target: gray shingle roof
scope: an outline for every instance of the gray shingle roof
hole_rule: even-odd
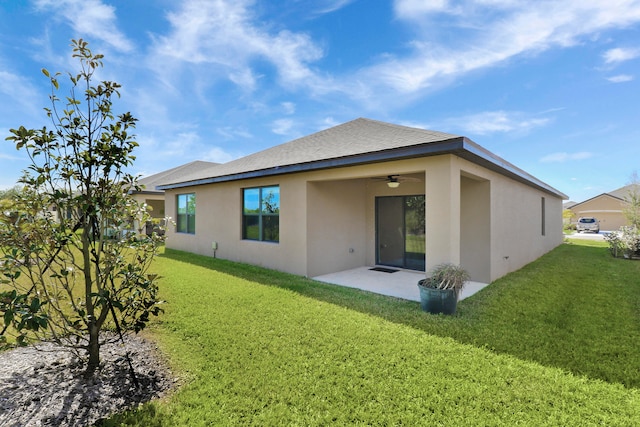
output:
[[[224,164],[201,170],[189,176],[184,176],[170,183],[197,181],[202,179],[234,175],[287,166],[305,164],[332,159],[337,159],[359,155],[380,152],[397,148],[458,138],[459,136],[451,134],[396,125],[363,118],[354,120],[271,148],[270,148]]]
[[[629,195],[629,193],[635,189],[635,191],[640,192],[640,185],[636,184],[630,184],[610,192],[608,194],[618,198],[623,199],[627,198]]]
[[[164,192],[155,188],[158,186],[164,184],[181,180],[185,176],[193,175],[195,173],[204,169],[206,169],[219,164],[211,162],[201,161],[198,160],[152,175],[138,179],[138,184],[145,187],[141,192],[150,193],[156,193],[161,194]]]
[[[470,140],[462,136],[387,123],[363,118],[354,120],[259,152],[227,163],[210,167],[165,183],[158,188],[163,189],[178,188],[264,176],[272,176],[291,173],[418,157],[446,154],[454,154],[507,176],[565,199],[567,196],[497,156]]]
[[[613,197],[622,201],[626,200],[630,193],[635,188],[636,191],[640,192],[640,185],[636,184],[631,184],[606,193],[602,193],[590,198],[580,202],[576,203],[571,207],[573,208],[583,204],[591,201],[597,198],[606,197]]]

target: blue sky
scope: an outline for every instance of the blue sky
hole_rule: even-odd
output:
[[[28,163],[26,157],[5,140],[10,128],[51,126],[42,109],[48,106],[49,83],[39,70],[76,71],[69,44],[71,39],[84,38],[94,52],[105,54],[105,67],[98,77],[116,81],[123,85],[122,96],[115,106],[116,113],[129,111],[138,119],[135,173],[148,175],[194,160],[224,162],[360,117],[437,130],[465,136],[579,201],[624,186],[640,165],[640,0],[456,0],[301,0],[273,1],[231,0],[0,0],[0,189],[13,186]]]

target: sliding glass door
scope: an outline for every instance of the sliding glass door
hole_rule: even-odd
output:
[[[382,197],[376,198],[376,230],[377,264],[402,268],[425,271],[425,196],[404,196]]]

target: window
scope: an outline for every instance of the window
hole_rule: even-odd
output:
[[[242,227],[243,239],[275,242],[279,242],[279,221],[280,197],[279,186],[269,186],[271,187],[249,188],[243,190],[243,222]]]
[[[195,196],[194,192],[189,194],[181,194],[177,195],[177,232],[195,234]]]

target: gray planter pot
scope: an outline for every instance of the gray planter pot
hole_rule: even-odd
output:
[[[452,315],[456,313],[458,294],[457,290],[453,289],[445,289],[445,290],[430,288],[422,285],[425,280],[423,279],[418,282],[418,287],[420,292],[421,308],[423,311],[438,315],[440,313]]]

